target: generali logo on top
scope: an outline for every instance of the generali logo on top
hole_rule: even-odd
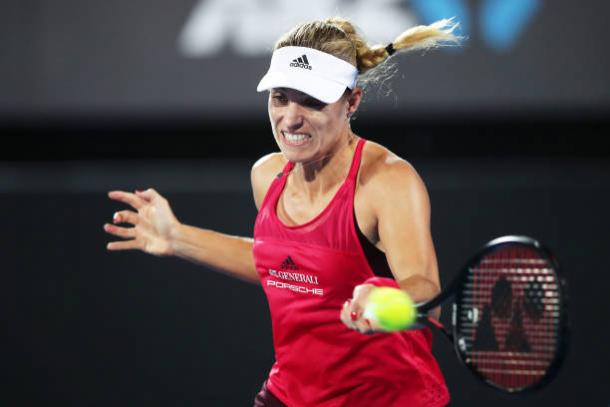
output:
[[[279,34],[302,22],[337,15],[349,17],[371,41],[382,43],[392,41],[397,34],[414,25],[425,24],[444,18],[455,17],[460,24],[459,34],[471,38],[476,37],[492,50],[499,52],[510,50],[524,34],[540,8],[543,0],[325,0],[295,1],[291,0],[200,0],[194,7],[178,37],[178,48],[183,55],[190,58],[200,58],[214,56],[227,50],[241,56],[252,57],[268,55]]]

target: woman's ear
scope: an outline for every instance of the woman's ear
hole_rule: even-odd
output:
[[[347,116],[348,118],[352,116],[356,111],[357,110],[362,99],[363,93],[362,88],[358,87],[355,87],[350,93],[348,97],[348,109]]]

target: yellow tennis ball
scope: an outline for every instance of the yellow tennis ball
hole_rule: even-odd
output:
[[[385,331],[392,332],[406,329],[416,321],[417,317],[417,310],[415,304],[407,293],[402,290],[390,287],[376,287],[370,293],[368,297],[363,316],[375,321]]]

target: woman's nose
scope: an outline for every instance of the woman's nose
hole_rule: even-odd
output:
[[[288,127],[293,128],[299,128],[303,121],[303,114],[302,107],[297,103],[291,101],[287,104],[284,117],[285,123]]]

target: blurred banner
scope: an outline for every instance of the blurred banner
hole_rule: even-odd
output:
[[[72,0],[4,0],[0,12],[0,117],[17,116],[34,117],[38,115],[70,117],[84,115],[152,116],[160,114],[224,120],[260,118],[266,115],[266,94],[256,94],[255,87],[267,68],[272,47],[276,39],[295,24],[317,18],[339,15],[353,19],[370,43],[385,44],[411,26],[454,16],[461,25],[461,34],[468,37],[464,47],[394,56],[398,73],[382,87],[370,89],[363,110],[374,117],[447,113],[502,114],[564,111],[585,112],[606,112],[610,107],[610,58],[604,38],[610,3],[600,0],[577,3],[566,0],[266,0],[105,0],[78,1]]]

